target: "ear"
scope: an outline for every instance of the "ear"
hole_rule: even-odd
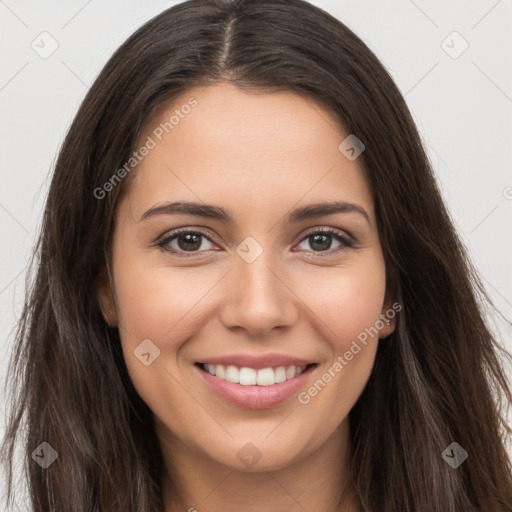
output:
[[[117,316],[112,285],[106,268],[104,268],[97,277],[95,284],[98,303],[105,321],[109,327],[115,327],[117,324]]]
[[[396,318],[399,312],[402,308],[401,304],[396,301],[392,301],[392,299],[387,295],[381,312],[379,326],[383,325],[379,330],[379,338],[382,339],[386,338],[394,332],[396,327]]]

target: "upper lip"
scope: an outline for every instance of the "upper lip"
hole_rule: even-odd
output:
[[[207,358],[196,361],[201,364],[206,364],[230,366],[230,365],[235,366],[240,368],[245,367],[256,369],[271,368],[296,366],[300,367],[309,365],[314,363],[313,361],[276,353],[267,354],[258,356],[246,354],[234,354]]]

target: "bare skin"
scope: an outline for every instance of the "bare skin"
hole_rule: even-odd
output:
[[[379,339],[387,337],[395,328],[395,319],[383,325],[333,377],[333,362],[348,351],[359,334],[376,323],[392,304],[385,287],[385,268],[370,189],[364,175],[362,159],[348,160],[337,147],[348,135],[328,110],[294,93],[250,94],[228,84],[190,90],[149,123],[141,142],[192,96],[198,103],[140,163],[125,197],[118,206],[113,243],[112,280],[99,287],[99,301],[108,320],[119,327],[125,360],[134,386],[153,412],[166,466],[161,482],[166,512],[225,512],[229,511],[260,512],[356,512],[356,501],[350,497],[339,507],[341,488],[346,483],[349,427],[347,416],[366,385],[372,369]],[[295,395],[276,406],[258,410],[235,406],[208,388],[194,363],[208,358],[237,353],[260,355],[272,352],[298,357],[317,363],[300,391],[304,393],[331,368],[331,381],[308,401]],[[163,213],[140,218],[152,207],[177,200],[219,206],[233,215],[233,224],[187,214]],[[369,218],[353,210],[290,222],[286,216],[297,207],[340,200],[360,206]],[[199,235],[194,248],[184,234],[159,248],[157,241],[177,228],[203,232],[211,241]],[[147,338],[161,351],[150,365],[143,364],[133,351]],[[263,252],[250,264],[236,250],[250,236]],[[328,234],[324,240],[312,236],[330,227],[353,242],[352,247]],[[239,453],[242,448],[261,458],[251,465]]]

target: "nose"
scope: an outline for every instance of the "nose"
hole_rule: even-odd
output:
[[[268,337],[274,329],[279,328],[281,330],[294,324],[298,317],[297,296],[289,286],[285,274],[280,266],[273,260],[265,256],[271,252],[266,250],[253,263],[248,263],[241,258],[236,261],[234,269],[229,273],[229,277],[224,284],[226,300],[220,313],[221,322],[227,329],[242,329],[248,332],[251,337],[260,339]]]

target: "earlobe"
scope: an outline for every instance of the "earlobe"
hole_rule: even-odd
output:
[[[115,305],[114,297],[111,284],[107,274],[106,270],[103,270],[96,280],[96,290],[98,303],[104,319],[107,324],[111,327],[117,326],[117,315]]]
[[[379,337],[380,339],[384,339],[391,335],[394,332],[395,328],[395,319],[388,319],[382,314],[381,318],[383,325],[382,329],[379,330]]]
[[[382,339],[386,338],[392,334],[395,330],[396,326],[396,317],[400,309],[397,308],[398,303],[394,302],[391,306],[391,301],[386,301],[381,313],[380,318],[378,322],[379,330],[379,338]]]

